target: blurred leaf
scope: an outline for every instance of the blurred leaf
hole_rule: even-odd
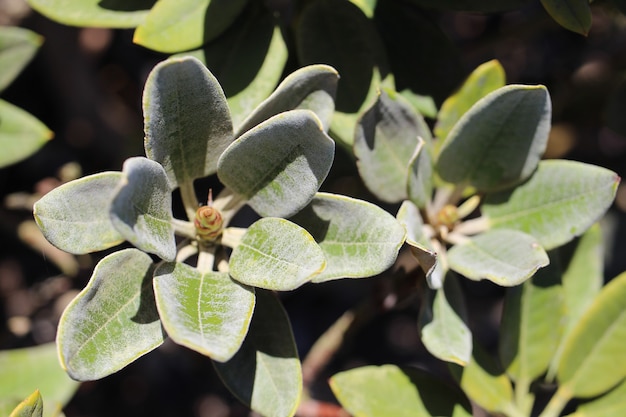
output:
[[[312,110],[319,118],[323,126],[324,131],[327,131],[333,114],[334,106],[334,101],[339,75],[335,69],[327,65],[311,65],[296,70],[285,78],[271,95],[256,108],[252,112],[242,123],[237,130],[236,138],[240,136],[257,125],[280,113],[298,108]]]
[[[42,417],[43,413],[43,401],[39,390],[37,390],[19,404],[10,415],[9,417]]]
[[[361,117],[357,126],[354,142],[354,154],[357,159],[357,165],[360,175],[368,189],[383,201],[393,203],[407,199],[407,184],[409,173],[409,164],[419,143],[419,138],[428,135],[428,128],[421,116],[415,113],[410,105],[403,101],[402,97],[394,91],[382,90],[379,95],[378,100]]]
[[[508,376],[521,385],[528,387],[530,383],[545,373],[561,338],[564,325],[563,320],[565,309],[563,290],[560,280],[561,276],[561,269],[557,262],[552,261],[548,266],[540,270],[530,279],[520,286],[507,289],[500,331],[499,351],[501,360]]]
[[[434,181],[433,174],[433,167],[432,158],[430,154],[430,148],[420,136],[418,141],[418,145],[413,154],[409,162],[409,166],[407,182],[407,193],[410,200],[420,208],[425,208],[427,203],[431,201]]]
[[[384,75],[388,72],[383,46],[375,26],[355,4],[344,0],[318,0],[308,4],[302,13],[296,32],[296,39],[300,61],[303,65],[323,63],[333,66],[341,76],[337,92],[336,107],[339,112],[353,113],[358,111],[367,97],[374,69],[379,68]]]
[[[426,117],[433,119],[437,116],[438,111],[435,103],[432,97],[417,94],[408,89],[403,89],[399,94],[405,98],[413,107],[418,113]]]
[[[38,12],[59,23],[75,26],[92,27],[129,28],[135,27],[143,22],[156,0],[38,0],[27,0],[30,6]]]
[[[326,258],[326,268],[311,281],[318,283],[341,278],[353,278],[368,277],[381,273],[393,265],[404,239],[405,232],[401,224],[391,215],[373,204],[343,196],[319,192],[308,205],[291,219],[307,230],[319,244]]]
[[[450,132],[440,151],[437,168],[442,179],[455,184],[468,183],[479,190],[486,191],[500,189],[523,181],[533,173],[546,147],[551,121],[551,104],[549,94],[544,86],[509,85],[496,90],[478,101],[463,115]]]
[[[480,99],[497,89],[505,86],[505,71],[499,61],[495,60],[491,60],[477,67],[469,76],[458,91],[446,99],[442,105],[439,112],[434,132],[440,143],[444,141],[450,131],[461,117]]]
[[[606,394],[589,402],[579,405],[575,412],[566,416],[569,417],[613,417],[626,414],[626,379]]]
[[[235,20],[249,0],[231,0],[227,1],[211,0],[160,0],[154,6],[146,18],[137,28],[134,35],[134,42],[147,48],[166,53],[173,53],[198,48],[204,44],[213,40],[227,29]]]
[[[446,10],[466,11],[489,12],[493,12],[506,11],[520,8],[524,5],[531,2],[533,0],[409,0],[413,3],[428,8],[436,8]]]
[[[623,353],[623,344],[626,339],[626,273],[623,273],[609,282],[602,290],[566,339],[564,349],[558,365],[557,378],[562,389],[576,397],[592,397],[603,393],[613,387],[626,376],[626,357]]]
[[[243,13],[233,25],[222,35],[199,50],[182,53],[194,56],[204,62],[219,81],[227,98],[234,127],[237,128],[255,109],[264,100],[273,92],[281,77],[287,58],[288,52],[275,16],[269,11],[258,12],[251,10]]]
[[[487,279],[501,286],[515,286],[529,278],[540,268],[548,265],[549,261],[548,257],[544,250],[534,237],[515,230],[498,229],[485,232],[476,236],[463,243],[455,245],[448,251],[448,260],[451,269],[473,280]]]
[[[472,416],[470,403],[462,393],[421,370],[410,368],[400,368],[394,365],[361,367],[338,373],[332,376],[329,382],[334,394],[345,409],[356,417],[447,417],[468,417]]]
[[[304,284],[320,273],[327,266],[323,251],[310,234],[303,228],[287,220],[278,218],[265,218],[257,221],[250,226],[239,244],[233,251],[229,265],[231,276],[239,282],[249,285],[262,288],[285,291],[292,290]]]
[[[450,370],[462,389],[468,397],[489,412],[501,412],[507,415],[520,415],[519,412],[510,414],[509,411],[514,407],[513,402],[513,391],[509,380],[506,375],[496,361],[485,352],[475,341],[473,344],[473,353],[470,362],[464,367],[454,364],[449,364]]]
[[[0,147],[3,149],[0,157],[0,168],[16,163],[30,156],[36,152],[48,142],[54,135],[44,124],[29,113],[3,100],[0,100]]]
[[[12,27],[4,26],[0,28],[0,68],[3,68],[0,72],[0,91],[4,90],[20,73],[31,60],[43,42],[43,37],[29,30],[17,27]]]
[[[582,235],[576,246],[570,261],[562,276],[562,283],[564,294],[565,312],[561,318],[564,328],[563,334],[558,347],[554,353],[547,379],[551,380],[554,376],[565,342],[570,331],[574,328],[585,311],[590,306],[601,289],[604,281],[604,264],[603,259],[604,255],[601,228],[596,223]]]
[[[152,253],[167,261],[173,261],[176,255],[176,245],[172,220],[172,197],[166,173],[161,165],[149,159],[141,157],[134,157],[126,160],[123,166],[124,177],[111,206],[111,220],[116,229],[130,242],[139,249]]]
[[[153,262],[150,256],[136,249],[126,249],[109,255],[101,260],[95,268],[88,284],[68,306],[61,317],[57,337],[57,344],[61,363],[71,377],[82,381],[100,379],[119,370],[162,344],[164,336],[155,303],[152,285]]]
[[[255,304],[254,289],[243,286],[231,280],[228,273],[208,271],[204,273],[188,265],[176,262],[161,264],[155,272],[154,287],[156,302],[163,325],[168,335],[173,341],[219,361],[229,360],[241,346],[249,327]]]
[[[376,6],[377,2],[377,0],[350,0],[351,2],[361,9],[361,10],[368,18],[372,18],[374,13],[374,10]]]
[[[470,361],[472,353],[472,334],[467,324],[467,312],[461,288],[454,274],[447,274],[443,283],[443,287],[435,291],[428,291],[427,300],[422,306],[419,319],[419,324],[422,343],[432,355],[444,361],[451,362],[464,366]]]
[[[537,170],[530,179],[513,190],[487,195],[482,206],[483,213],[488,219],[491,227],[519,230],[534,236],[545,249],[549,250],[564,244],[584,232],[604,214],[613,201],[620,178],[615,173],[604,168],[573,161],[557,160],[541,161]]]
[[[293,416],[300,401],[302,390],[302,373],[297,351],[288,317],[277,297],[269,291],[256,290],[257,301],[250,329],[242,347],[230,361],[223,363],[214,363],[217,371],[227,388],[246,405],[263,416],[274,417]]]
[[[589,0],[540,0],[546,10],[555,21],[565,28],[572,31],[586,36],[591,28],[592,22],[592,15],[589,3]]]
[[[162,164],[173,187],[215,173],[217,169],[217,161],[221,154],[232,141],[233,133],[229,110],[224,94],[218,82],[200,61],[192,57],[171,58],[158,64],[150,73],[144,89],[143,104],[145,131],[145,148],[147,157]]]
[[[222,155],[218,164],[218,176],[222,183],[247,200],[249,205],[261,216],[288,217],[297,212],[311,200],[329,172],[334,156],[334,142],[326,135],[318,118],[310,110],[294,110],[276,115],[247,132],[230,145]]]
[[[45,397],[46,406],[43,415],[47,417],[52,417],[55,411],[63,407],[71,399],[79,384],[71,379],[60,365],[55,342],[26,348],[0,351],[0,415],[9,415],[17,404],[36,389]]]
[[[123,178],[123,174],[119,172],[103,172],[81,178],[62,185],[49,192],[34,204],[33,215],[40,229],[47,240],[60,249],[75,254],[83,254],[103,250],[121,243],[125,239],[114,226],[109,216],[109,209],[118,187]]]

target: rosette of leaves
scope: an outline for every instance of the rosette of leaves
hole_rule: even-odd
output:
[[[472,280],[487,279],[501,286],[512,287],[523,283],[550,262],[546,252],[567,243],[584,232],[601,217],[612,203],[620,178],[608,169],[583,163],[563,160],[541,160],[548,140],[551,120],[551,101],[547,90],[544,86],[505,85],[504,72],[497,60],[478,67],[457,93],[444,102],[438,116],[433,136],[423,119],[402,96],[389,89],[383,89],[378,98],[361,117],[355,135],[354,150],[360,174],[366,186],[382,201],[401,204],[397,217],[408,229],[407,243],[425,274],[431,289],[420,318],[420,326],[424,343],[436,357],[464,365],[471,355],[471,334],[464,322],[462,297],[455,282],[446,283],[454,273]]]
[[[57,338],[60,358],[69,375],[78,380],[98,379],[112,373],[159,346],[165,337],[210,357],[228,388],[249,407],[266,416],[293,416],[302,390],[300,365],[287,316],[272,291],[290,291],[308,282],[321,283],[332,279],[367,277],[380,273],[392,265],[405,238],[405,229],[395,218],[375,205],[343,196],[317,192],[333,163],[334,143],[327,134],[338,73],[324,64],[306,67],[294,72],[234,130],[224,92],[211,72],[195,57],[171,58],[157,65],[147,79],[143,98],[146,156],[127,159],[121,172],[105,172],[78,179],[53,190],[34,205],[34,216],[47,239],[59,248],[75,254],[105,250],[126,241],[135,247],[112,252],[98,263],[86,288],[69,304],[60,321]],[[194,180],[216,174],[225,189],[199,210]],[[230,226],[231,219],[246,203],[261,217],[246,229]],[[172,193],[178,188],[188,219],[173,218]]]

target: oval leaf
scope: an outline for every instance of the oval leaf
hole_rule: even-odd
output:
[[[542,5],[554,20],[562,26],[567,29],[585,36],[588,34],[592,24],[592,15],[589,3],[589,0],[541,0]]]
[[[57,342],[61,363],[71,377],[80,381],[100,379],[115,372],[162,344],[164,337],[154,299],[152,284],[153,263],[150,256],[136,249],[126,249],[112,254],[102,259],[95,268],[88,284],[68,306],[61,317],[57,337]]]
[[[542,86],[511,85],[496,90],[480,100],[468,111],[463,115],[450,132],[440,151],[437,168],[441,178],[453,184],[467,183],[482,191],[500,189],[522,181],[532,174],[545,150],[551,123],[551,103],[547,89]]]
[[[223,151],[232,141],[232,125],[229,111],[225,96],[217,80],[198,59],[191,57],[171,58],[157,65],[149,75],[144,89],[143,102],[146,156],[164,166],[173,187],[216,172],[218,159]]]
[[[167,177],[165,172],[160,164],[142,157],[135,157],[127,159],[123,166],[124,177],[111,206],[110,218],[115,228],[130,242],[135,246],[147,252],[153,253],[165,260],[173,261],[176,255],[176,245],[172,220],[172,198]]]
[[[464,82],[459,91],[447,98],[442,105],[437,117],[437,121],[434,132],[437,137],[440,141],[444,141],[450,131],[460,118],[464,114],[480,99],[497,89],[505,86],[505,71],[499,61],[492,60],[477,67]]]
[[[342,278],[355,278],[372,276],[383,272],[394,263],[405,237],[405,231],[401,224],[391,215],[373,204],[343,196],[324,193],[318,193],[308,206],[291,219],[295,222],[305,228],[319,244],[325,256],[327,264],[324,270],[312,280],[317,283]]]
[[[225,185],[248,200],[248,204],[261,216],[289,217],[305,206],[313,197],[329,172],[334,156],[334,143],[324,131],[318,119],[313,112],[306,110],[294,110],[277,115],[262,123],[239,138],[223,153],[218,163],[218,176]]]
[[[564,349],[557,369],[557,378],[563,389],[577,397],[591,397],[601,394],[614,386],[626,376],[626,357],[623,353],[623,343],[626,338],[626,272],[610,281],[603,289],[566,339]]]
[[[136,29],[133,41],[138,44],[157,51],[167,53],[173,53],[197,48],[214,39],[230,26],[246,5],[249,0],[231,0],[227,1],[211,0],[160,0],[154,6],[144,21]]]
[[[133,28],[143,22],[151,7],[155,4],[157,0],[134,0],[131,4],[126,0],[113,0],[104,2],[100,0],[29,0],[28,4],[38,12],[55,21],[66,25],[96,27],[125,28]]]
[[[345,409],[356,417],[428,417],[432,416],[443,417],[448,416],[452,417],[471,416],[471,406],[467,398],[460,392],[423,371],[416,369],[406,368],[402,369],[394,365],[360,367],[333,375],[329,382],[334,394]]]
[[[430,147],[420,136],[418,145],[414,153],[409,162],[409,167],[407,183],[407,194],[409,199],[416,205],[421,208],[425,208],[427,204],[432,199],[434,177],[433,176],[433,165]]]
[[[368,189],[383,201],[393,203],[407,199],[407,183],[409,175],[409,165],[419,143],[419,138],[426,135],[427,128],[422,117],[416,114],[410,105],[404,101],[400,95],[390,90],[391,96],[383,89],[374,105],[367,110],[360,119],[356,129],[353,151],[357,159],[357,165],[360,175]]]
[[[237,351],[241,345],[248,330],[255,303],[254,289],[243,286],[231,280],[227,273],[209,271],[204,273],[188,265],[180,263],[164,263],[156,269],[154,279],[154,288],[157,305],[163,326],[173,341],[219,361],[229,360]]]
[[[564,244],[581,234],[600,218],[610,206],[615,195],[620,179],[615,173],[604,168],[573,161],[557,160],[541,161],[537,171],[527,182],[510,191],[488,195],[482,206],[483,213],[489,220],[491,227],[498,228],[516,229],[534,236],[545,249],[549,250]]]
[[[501,286],[515,286],[529,278],[540,268],[549,264],[549,258],[543,249],[533,236],[513,230],[506,230],[502,229],[485,232],[463,243],[453,246],[448,253],[448,259],[451,269],[473,280],[487,279]]]
[[[0,146],[3,150],[0,157],[0,168],[16,163],[32,155],[47,143],[54,135],[44,124],[29,113],[3,100],[0,100]]]
[[[606,394],[589,402],[581,404],[573,414],[569,414],[568,417],[613,417],[623,415],[626,413],[626,380]]]
[[[43,413],[43,402],[42,397],[39,390],[37,390],[28,397],[21,402],[9,416],[10,417],[42,417]]]
[[[427,302],[422,305],[419,321],[419,325],[422,342],[430,353],[441,360],[458,364],[464,366],[470,361],[472,352],[472,334],[467,324],[467,312],[461,288],[454,274],[447,274],[443,283],[443,287],[435,291],[428,291]]]
[[[300,401],[302,390],[302,371],[288,317],[277,297],[269,291],[256,290],[257,302],[250,328],[242,347],[230,361],[223,363],[213,363],[222,380],[230,391],[245,404],[261,415],[269,417],[278,417],[293,416]]]
[[[238,281],[252,286],[269,289],[286,291],[294,289],[309,281],[324,269],[326,262],[323,251],[307,231],[294,223],[278,218],[265,218],[259,220],[251,225],[239,244],[233,251],[229,265],[231,276]]]
[[[125,239],[114,226],[109,216],[109,209],[118,187],[123,178],[123,174],[119,172],[103,172],[81,178],[62,185],[51,191],[34,204],[33,214],[38,226],[47,240],[57,247],[65,251],[76,254],[83,254],[103,250],[121,243]]]
[[[2,70],[0,73],[0,91],[4,90],[20,73],[23,69],[31,60],[43,42],[43,37],[29,30],[21,28],[5,26],[0,28],[0,67]]]
[[[69,402],[79,385],[76,381],[72,380],[60,366],[57,350],[55,343],[47,343],[38,346],[0,351],[0,394],[0,415],[8,415],[21,400],[31,393],[33,389],[37,388],[46,400],[43,416],[51,416]]]

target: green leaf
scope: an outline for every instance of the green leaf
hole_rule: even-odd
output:
[[[16,163],[30,156],[36,152],[48,142],[54,135],[44,124],[29,113],[3,100],[0,100],[0,146],[3,150],[0,157],[0,168]]]
[[[411,2],[424,7],[447,10],[485,12],[497,12],[517,9],[526,4],[531,2],[533,0],[411,0]]]
[[[427,350],[434,356],[444,361],[455,363],[464,366],[470,361],[472,352],[472,334],[467,325],[467,312],[461,288],[454,274],[447,274],[443,283],[443,287],[435,291],[428,291],[427,300],[422,306],[419,321],[419,325],[422,341]]]
[[[570,414],[566,417],[613,417],[623,415],[626,413],[626,380],[604,395],[589,402],[584,403],[578,406],[577,410],[572,414]]]
[[[562,275],[562,284],[564,293],[565,311],[561,318],[564,328],[560,344],[554,353],[547,379],[553,379],[566,340],[569,333],[576,325],[583,314],[593,301],[602,288],[604,281],[604,264],[603,259],[604,255],[601,228],[596,223],[579,239],[565,271]]]
[[[486,232],[464,242],[453,246],[448,253],[450,268],[472,280],[487,279],[501,286],[516,286],[529,278],[540,268],[548,265],[549,259],[544,250],[534,237],[515,230],[498,229]]]
[[[457,390],[421,370],[410,368],[400,368],[394,365],[384,365],[380,366],[366,366],[338,373],[332,376],[329,382],[332,389],[341,404],[348,412],[356,417],[427,417],[434,416],[441,417],[448,416],[452,417],[471,416],[471,405],[465,396]]]
[[[324,131],[319,119],[310,110],[293,110],[275,116],[255,127],[240,137],[224,151],[218,163],[218,175],[222,183],[248,200],[248,204],[261,216],[287,217],[297,212],[311,200],[329,172],[334,156],[334,143]]]
[[[20,73],[23,69],[31,60],[43,42],[43,37],[29,30],[22,28],[5,26],[0,28],[0,68],[3,68],[0,72],[0,91],[4,90]]]
[[[602,290],[566,339],[564,349],[557,369],[557,378],[563,390],[577,397],[591,397],[601,394],[614,386],[626,376],[626,357],[623,353],[623,343],[626,338],[626,272],[610,281]]]
[[[553,19],[563,27],[567,29],[585,36],[588,34],[592,24],[592,15],[589,3],[589,0],[540,0],[543,6]]]
[[[232,119],[233,125],[237,127],[273,92],[281,77],[288,55],[287,48],[275,16],[268,9],[260,12],[254,11],[247,11],[221,36],[201,49],[183,53],[187,55],[192,55],[204,62],[219,81],[226,95]],[[264,120],[258,120],[255,124],[259,123]]]
[[[494,91],[477,102],[463,115],[450,132],[440,151],[437,167],[442,179],[455,184],[467,183],[482,191],[489,191],[504,188],[525,180],[534,172],[540,159],[546,148],[551,120],[551,103],[547,89],[543,86],[510,85]]]
[[[280,113],[299,108],[312,110],[319,118],[323,126],[324,131],[327,131],[333,114],[334,106],[334,101],[339,75],[335,69],[327,65],[310,65],[299,69],[287,76],[270,96],[259,105],[242,123],[237,130],[236,138],[255,126]]]
[[[109,216],[109,209],[118,187],[123,178],[123,174],[119,172],[103,172],[81,178],[62,185],[51,191],[34,204],[33,215],[45,238],[58,248],[78,255],[103,250],[121,243],[125,239],[114,226]]]
[[[505,86],[505,71],[499,61],[495,60],[491,60],[477,67],[469,76],[458,91],[446,99],[442,105],[439,112],[434,132],[438,139],[442,142],[447,137],[450,131],[460,118],[480,99],[497,89]]]
[[[563,319],[565,312],[563,289],[561,285],[561,269],[557,262],[552,262],[547,267],[540,270],[522,285],[507,290],[502,318],[499,349],[500,357],[507,374],[520,385],[528,387],[530,383],[545,373],[561,338],[563,327]]]
[[[126,249],[109,255],[101,260],[95,268],[88,284],[68,306],[61,317],[57,337],[57,342],[61,363],[71,377],[82,381],[99,379],[116,372],[135,360],[162,344],[164,336],[155,303],[152,285],[153,264],[150,256],[136,249]]]
[[[157,51],[167,53],[173,53],[198,48],[204,44],[213,40],[229,27],[247,4],[248,0],[232,0],[228,1],[210,0],[159,0],[154,6],[144,21],[136,29],[133,41],[138,44]]]
[[[417,112],[425,117],[433,119],[436,118],[438,111],[436,104],[431,96],[428,96],[417,94],[412,91],[408,89],[404,89],[398,93],[403,96],[405,100],[407,100]]]
[[[376,102],[361,117],[357,126],[354,142],[354,154],[357,159],[357,165],[360,175],[368,189],[383,201],[393,203],[407,199],[407,183],[409,175],[409,165],[419,143],[420,138],[428,135],[428,129],[422,117],[414,112],[411,106],[396,92],[382,90]]]
[[[155,270],[154,287],[157,305],[163,326],[173,341],[219,361],[229,360],[241,346],[248,330],[254,309],[255,297],[253,288],[245,287],[231,280],[228,273],[208,271],[204,273],[188,265],[180,263],[164,263]]]
[[[60,366],[55,342],[26,348],[0,351],[0,410],[0,415],[9,415],[17,404],[37,388],[46,400],[46,405],[43,415],[49,417],[54,416],[54,411],[62,408],[71,398],[80,384],[72,380]]]
[[[114,226],[127,240],[140,249],[154,254],[168,261],[173,261],[176,255],[176,245],[172,220],[172,197],[166,173],[161,165],[151,160],[141,157],[134,157],[126,160],[123,166],[124,177],[111,206],[110,218]]]
[[[484,351],[475,341],[473,344],[473,353],[470,362],[464,367],[454,364],[449,365],[451,371],[461,388],[469,398],[486,410],[490,412],[502,412],[506,415],[520,415],[519,412],[515,413],[509,413],[514,407],[512,402],[513,396],[513,391],[509,380],[495,360]]]
[[[409,166],[407,182],[407,195],[410,200],[420,208],[425,208],[428,202],[430,202],[432,197],[434,180],[433,175],[433,165],[429,147],[423,139],[419,137],[418,145],[409,162]]]
[[[278,218],[265,218],[257,221],[250,226],[239,244],[233,251],[229,265],[230,273],[233,278],[242,283],[253,286],[268,289],[285,291],[292,290],[304,284],[320,273],[327,266],[323,251],[310,234],[305,229],[287,220]]]
[[[43,402],[42,397],[39,390],[37,390],[28,397],[20,403],[10,415],[9,417],[43,417]]]
[[[585,231],[602,216],[612,203],[620,178],[613,172],[603,168],[578,162],[561,160],[540,161],[537,172],[526,182],[509,191],[488,195],[481,208],[492,228],[503,228],[519,230],[534,236],[547,251],[568,242]]]
[[[192,57],[171,58],[158,64],[151,72],[146,82],[143,98],[143,104],[145,131],[145,148],[147,157],[158,162],[165,168],[171,183],[174,187],[215,173],[219,156],[232,141],[232,126],[228,106],[223,92],[218,82],[200,61]]]
[[[245,404],[258,413],[267,417],[276,417],[293,416],[300,401],[302,390],[302,373],[297,351],[288,317],[277,297],[269,291],[256,290],[257,302],[250,329],[242,347],[230,361],[223,363],[213,363],[222,380],[230,391]]]
[[[59,23],[75,26],[94,27],[127,28],[133,28],[143,22],[151,8],[156,2],[155,0],[135,0],[131,2],[125,0],[28,0],[29,5],[38,12]]]
[[[391,215],[373,204],[343,196],[324,193],[318,193],[309,205],[292,218],[294,222],[305,228],[313,237],[322,249],[326,259],[326,268],[311,281],[318,283],[341,278],[351,278],[368,277],[381,273],[393,265],[405,237],[405,231],[401,224]]]

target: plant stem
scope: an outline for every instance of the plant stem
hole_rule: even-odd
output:
[[[489,222],[487,218],[483,216],[471,219],[470,219],[459,224],[455,226],[454,231],[461,234],[468,236],[477,234],[486,231],[489,227]]]
[[[187,238],[194,239],[196,235],[196,230],[194,224],[191,222],[173,218],[171,223],[174,228],[175,233],[179,235]]]
[[[215,245],[210,247],[203,247],[199,250],[197,268],[200,272],[204,273],[212,271],[215,259]]]
[[[550,400],[546,407],[538,417],[558,417],[564,408],[571,399],[573,395],[570,389],[565,386],[560,386]]]
[[[517,379],[515,386],[515,400],[517,408],[527,415],[531,413],[534,401],[534,395],[530,391],[530,386],[531,382],[527,379]]]
[[[197,208],[199,207],[199,203],[195,191],[193,184],[193,180],[188,182],[182,183],[178,186],[180,186],[180,191],[181,197],[188,219],[193,222]]]
[[[176,261],[179,262],[183,262],[192,256],[197,254],[198,253],[198,249],[197,245],[186,243],[182,246],[179,246],[179,248],[177,248],[177,252]]]
[[[231,190],[227,186],[219,194],[214,201],[213,207],[220,212],[223,220],[223,227],[226,227],[234,216],[238,211],[246,202],[242,197],[236,194]]]

